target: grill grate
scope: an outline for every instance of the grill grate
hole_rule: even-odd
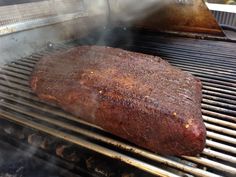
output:
[[[126,163],[153,174],[161,176],[181,176],[177,171],[196,176],[236,176],[236,86],[236,54],[235,50],[236,46],[234,43],[208,41],[192,39],[162,37],[151,33],[132,34],[132,41],[122,39],[130,39],[129,33],[118,32],[114,40],[114,35],[106,36],[99,44],[104,44],[136,51],[158,55],[167,60],[173,65],[190,72],[202,80],[203,84],[203,93],[202,108],[203,116],[207,129],[207,136],[206,147],[202,153],[197,157],[165,157],[154,154],[123,141],[109,134],[98,127],[85,122],[76,118],[53,105],[48,104],[39,100],[32,92],[28,83],[31,72],[35,64],[42,56],[51,52],[47,50],[19,60],[4,66],[0,70],[0,118],[9,120],[22,125],[32,128],[91,150],[112,158],[118,159]],[[79,45],[81,41],[55,46],[56,50],[65,50],[71,47]],[[90,37],[86,42],[93,41],[94,37]]]

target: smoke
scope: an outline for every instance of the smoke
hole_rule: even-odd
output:
[[[128,28],[133,26],[137,21],[147,18],[152,14],[162,9],[166,6],[170,5],[172,3],[177,4],[182,3],[186,3],[186,0],[171,0],[164,0],[166,1],[158,0],[147,0],[143,1],[137,0],[104,0],[106,1],[99,0],[101,1],[91,3],[90,4],[88,0],[86,5],[90,7],[88,12],[91,14],[102,14],[99,10],[107,8],[107,10],[102,11],[109,11],[104,18],[110,17],[107,20],[107,26],[103,21],[101,24],[102,30],[100,30],[96,37],[96,38],[93,42],[87,41],[90,44],[101,45],[124,48],[126,46],[131,46],[133,42],[133,34]],[[119,46],[119,42],[123,44],[123,46]],[[99,19],[95,16],[93,17],[97,18],[99,22]],[[107,2],[107,7],[105,6]],[[104,25],[103,28],[102,24]]]
[[[128,0],[119,0],[115,1],[110,1],[111,10],[113,13],[115,21],[116,20],[127,22],[131,22],[131,23],[136,20],[138,20],[144,18],[148,16],[154,12],[157,11],[165,6],[170,4],[171,3],[182,3],[182,1],[176,0],[164,0],[166,1],[160,0],[148,0],[142,1],[136,0],[132,0],[126,1]]]

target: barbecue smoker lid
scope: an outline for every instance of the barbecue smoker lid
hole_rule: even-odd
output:
[[[146,1],[133,0],[126,1],[120,0],[101,0],[97,1],[89,0],[46,0],[48,1],[40,0],[20,0],[22,1],[0,2],[0,35],[4,35],[39,27],[81,18],[92,16],[96,17],[97,16],[103,15],[103,19],[106,20],[109,27],[114,26],[132,26],[132,27],[164,32],[182,32],[212,35],[224,37],[225,35],[208,9],[203,0],[167,0],[163,1],[159,0],[144,0]],[[102,26],[107,24],[101,23]]]
[[[125,1],[119,0],[109,0],[110,5],[111,19],[115,24],[130,25],[140,28],[156,31],[167,32],[180,32],[195,33],[212,35],[221,36],[225,36],[214,17],[205,4],[204,0],[168,0],[164,1],[156,0],[148,0],[144,1],[134,0]]]

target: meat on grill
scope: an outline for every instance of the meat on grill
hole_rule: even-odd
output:
[[[201,152],[205,145],[206,132],[201,113],[201,82],[189,73],[180,70],[172,66],[167,62],[158,57],[145,54],[137,53],[114,48],[98,46],[80,46],[66,51],[43,57],[37,64],[32,74],[31,83],[30,83],[33,90],[41,99],[58,104],[61,108],[90,123],[96,124],[111,133],[127,140],[139,146],[164,155],[195,155]]]

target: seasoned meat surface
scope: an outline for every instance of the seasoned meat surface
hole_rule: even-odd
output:
[[[63,109],[88,122],[99,126],[111,133],[127,140],[139,146],[164,155],[195,155],[201,152],[205,145],[206,132],[201,113],[201,82],[189,73],[180,70],[172,66],[167,62],[156,56],[126,51],[121,49],[99,46],[80,46],[68,50],[43,57],[37,64],[33,72],[30,84],[33,90],[41,99],[55,103]]]

